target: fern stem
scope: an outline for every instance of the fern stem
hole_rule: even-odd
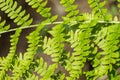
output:
[[[23,30],[24,29],[34,28],[38,26],[40,24],[36,24],[34,25],[33,25],[22,27],[19,28]],[[16,31],[17,28],[13,28],[15,29],[11,29],[7,31],[0,32],[0,34],[11,32]],[[45,25],[58,24],[64,23],[62,21],[60,22],[47,23]]]
[[[109,21],[108,23],[107,21],[98,21],[98,23],[102,24],[103,22],[104,24],[120,24],[120,21]],[[38,24],[35,25],[25,26],[25,27],[20,27],[20,29],[24,30],[23,29],[29,29],[29,28],[34,28],[38,26]],[[3,33],[13,32],[13,31],[16,31],[17,28],[11,29],[7,31],[0,32],[0,34],[3,34]],[[51,24],[61,24],[61,23],[64,23],[62,21],[59,21],[60,22],[46,23],[45,25],[51,25]],[[78,22],[78,23],[90,23],[91,22],[91,20],[88,21],[85,21],[85,22]],[[75,21],[74,21],[75,22]],[[77,22],[77,21],[76,21]]]

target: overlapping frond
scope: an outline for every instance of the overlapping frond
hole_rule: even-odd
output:
[[[94,40],[95,44],[97,44],[102,51],[99,52],[99,50],[97,53],[94,60],[93,59],[93,64],[94,70],[90,72],[89,76],[90,74],[94,80],[100,77],[101,78],[103,77],[101,76],[107,75],[111,75],[112,69],[113,71],[115,67],[113,66],[116,66],[120,59],[119,60],[120,56],[119,53],[119,49],[120,49],[118,45],[119,45],[120,41],[119,38],[120,38],[119,34],[120,35],[119,31],[120,31],[119,25],[112,25],[105,28],[102,28],[102,30],[100,30],[95,41]],[[111,76],[111,79],[113,79],[116,77],[112,78]]]
[[[24,77],[26,77],[27,73],[28,75],[28,70],[30,67],[32,60],[33,62],[34,56],[35,55],[38,48],[38,47],[40,40],[41,36],[39,34],[40,30],[44,27],[45,23],[49,22],[50,23],[54,21],[57,17],[58,16],[54,16],[50,18],[48,20],[48,18],[44,21],[40,23],[42,24],[39,24],[35,31],[34,31],[31,33],[30,34],[27,38],[28,40],[29,46],[28,44],[27,52],[25,52],[22,60],[21,60],[17,63],[15,63],[19,65],[14,65],[13,74],[12,75],[12,79],[21,79],[23,77],[24,79],[27,79],[25,78]],[[41,15],[43,15],[46,13],[50,14],[50,12],[45,12]],[[29,24],[25,22],[28,26]],[[27,21],[26,17],[25,18]],[[27,56],[30,55],[32,56]],[[44,17],[46,16],[42,16]],[[24,62],[26,63],[23,63]]]
[[[77,14],[78,16],[79,10],[77,10],[77,5],[73,5],[73,2],[74,4],[75,0],[68,0],[70,1],[66,0],[61,0],[60,2],[65,8],[65,10],[68,14],[65,16],[69,18],[70,17],[75,17]]]

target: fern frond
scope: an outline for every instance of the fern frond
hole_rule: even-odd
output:
[[[51,76],[53,80],[55,79],[56,80],[64,80],[65,78],[65,74],[60,71],[58,71],[55,75]]]
[[[107,20],[108,21],[112,20],[112,15],[107,13],[108,12],[106,8],[104,8],[105,4],[106,4],[106,0],[103,0],[102,2],[99,0],[88,0],[88,3],[92,9],[92,13],[99,18],[101,18],[103,20]]]
[[[20,62],[17,68],[16,66],[13,71],[14,72],[13,75],[13,79],[19,79],[23,76],[23,72],[24,73],[28,70],[30,65],[33,60],[34,56],[36,53],[38,46],[40,39],[39,41],[40,38],[39,33],[36,31],[33,32],[27,37],[29,45],[28,46],[27,51],[24,55],[24,57]],[[28,55],[29,55],[29,56],[28,57]]]
[[[53,80],[51,76],[54,75],[54,73],[56,69],[58,64],[55,63],[55,64],[52,64],[49,66],[47,65],[47,63],[44,61],[43,58],[40,58],[40,59],[35,60],[34,69],[33,70],[34,70],[34,73],[33,72],[29,74],[29,76],[28,77],[26,77],[26,80],[29,80],[30,79],[30,80],[38,80],[38,77],[41,77],[40,80]],[[34,74],[34,73],[36,73]],[[35,75],[35,74],[37,74]]]
[[[120,31],[119,25],[112,25],[105,28],[101,28],[103,29],[98,33],[97,40],[96,38],[95,43],[100,47],[98,48],[102,49],[102,51],[97,53],[94,60],[93,61],[93,65],[94,69],[92,73],[91,72],[91,76],[94,76],[93,80],[94,79],[96,79],[105,75],[108,75],[114,68],[114,67],[117,63],[118,60],[119,62],[119,57],[120,57],[119,53],[118,49],[119,51],[119,47],[118,45],[120,42],[119,37],[120,39],[120,35],[119,31]]]
[[[39,43],[41,40],[40,41],[41,37],[39,34],[41,30],[45,25],[47,23],[52,23],[55,19],[56,21],[57,16],[53,16],[49,18],[48,18],[40,23],[36,29],[36,30],[29,34],[31,35],[27,36],[28,41],[29,45],[28,46],[27,51],[24,56],[23,60],[21,60],[19,65],[17,66],[19,67],[17,67],[13,70],[14,74],[13,75],[13,79],[19,79],[24,76],[26,75],[24,75],[27,70],[28,70],[30,66],[32,61],[33,61],[34,57],[34,55],[35,55],[38,48]],[[47,14],[49,12],[48,10]],[[27,63],[22,63],[25,62]],[[31,56],[28,56],[29,55]]]
[[[35,68],[35,72],[37,72],[37,74],[41,75],[39,76],[44,76],[46,74],[47,70],[47,64],[43,59],[43,58],[38,59],[40,60],[36,60],[37,62],[37,67]]]
[[[77,10],[77,5],[72,4],[76,1],[74,0],[68,0],[70,1],[66,0],[60,0],[60,3],[63,4],[61,5],[65,7],[65,12],[67,12],[66,16],[64,18],[63,16],[64,23],[68,23],[73,21],[74,24],[74,21],[79,21],[81,19],[78,18],[79,10]]]
[[[26,11],[21,9],[23,8],[20,6],[18,6],[17,2],[12,0],[1,0],[0,3],[0,9],[9,15],[7,16],[11,18],[9,19],[14,19],[14,22],[18,24],[16,25],[22,26],[20,27],[24,27],[30,25],[32,23],[32,19],[28,19],[30,18],[30,14],[25,15]]]
[[[44,53],[51,56],[52,57],[52,61],[55,62],[59,62],[61,54],[62,53],[63,53],[64,44],[61,43],[65,40],[64,39],[65,34],[63,32],[65,28],[64,29],[63,24],[58,24],[60,25],[56,25],[51,32],[50,30],[49,33],[54,37],[52,39],[50,38],[47,39],[47,37],[44,38],[44,46],[43,44]]]
[[[68,0],[70,1],[66,0],[61,0],[60,3],[65,7],[65,11],[69,13],[66,15],[66,17],[70,18],[68,17],[73,17],[77,15],[78,15],[79,11],[80,10],[75,10],[77,9],[77,5],[73,5],[73,4],[75,0]]]
[[[51,78],[52,74],[53,76],[56,68],[57,68],[58,64],[54,63],[55,64],[51,64],[48,68],[46,74],[40,79],[43,80],[50,79],[53,80]]]
[[[51,13],[50,12],[51,8],[47,8],[45,7],[48,1],[49,0],[42,1],[44,0],[25,0],[28,4],[29,5],[33,8],[36,8],[36,12],[38,13],[43,17],[47,18],[51,17]]]
[[[18,66],[17,64],[13,71],[13,75],[12,79],[20,79],[20,78],[25,76],[25,73],[29,70],[32,60],[33,62],[34,56],[35,55],[38,48],[39,44],[41,41],[41,36],[39,34],[40,30],[44,27],[44,20],[43,23],[39,24],[39,25],[36,29],[36,30],[31,33],[29,33],[31,34],[27,36],[28,41],[29,45],[28,44],[27,52],[25,52],[25,53],[22,60],[18,63],[20,64]]]
[[[83,73],[82,68],[83,68],[86,61],[91,52],[90,50],[91,46],[90,41],[91,43],[90,39],[92,30],[91,26],[92,27],[96,24],[90,24],[92,23],[87,24],[84,24],[79,26],[80,29],[77,29],[75,32],[71,31],[67,34],[71,37],[66,40],[71,44],[71,48],[73,48],[72,56],[68,59],[70,60],[65,60],[67,61],[66,64],[68,64],[64,67],[68,70],[66,71],[69,71],[70,76],[66,78],[68,79],[66,80],[75,80],[80,77]]]
[[[36,66],[35,71],[36,73],[37,71],[37,75],[38,73],[41,77],[41,80],[52,80],[51,76],[55,74],[54,73],[56,69],[58,64],[55,63],[48,66],[46,62],[41,58],[38,60],[37,61],[37,65],[39,66]]]
[[[50,23],[49,22],[51,23],[57,19],[57,15],[55,16],[51,16],[51,11],[50,13],[51,9],[51,8],[46,7],[48,0],[43,1],[45,0],[25,0],[28,4],[29,5],[33,8],[35,8],[37,13],[38,13],[43,17],[47,19],[43,22],[48,23],[46,22]]]
[[[10,25],[5,26],[6,22],[5,20],[3,21],[1,21],[1,18],[0,16],[0,20],[1,22],[0,23],[0,33],[6,31],[10,28]]]
[[[36,75],[32,73],[33,74],[29,74],[29,77],[26,78],[26,80],[39,80],[38,76],[36,76]]]
[[[20,35],[21,29],[17,29],[14,35],[11,36],[11,41],[10,39],[11,45],[11,47],[9,52],[6,58],[3,59],[0,64],[0,80],[3,80],[7,74],[6,75],[6,71],[8,71],[8,69],[12,66],[12,62],[14,62],[13,59],[15,55],[16,51],[16,49],[18,41]]]

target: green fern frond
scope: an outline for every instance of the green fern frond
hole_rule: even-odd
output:
[[[0,35],[1,33],[2,32],[7,31],[10,27],[10,25],[5,26],[6,23],[5,19],[4,21],[1,21],[1,18],[0,16],[0,20],[1,22],[0,23]]]
[[[43,44],[44,53],[48,55],[51,55],[52,59],[52,61],[57,62],[59,62],[61,54],[62,53],[63,53],[64,44],[61,43],[65,40],[64,39],[65,34],[63,32],[65,28],[64,29],[63,24],[58,24],[60,25],[56,25],[51,32],[50,30],[49,33],[54,37],[52,39],[50,38],[47,39],[47,37],[44,38],[44,46]]]
[[[1,0],[0,3],[0,9],[9,15],[7,16],[11,18],[9,19],[14,19],[14,22],[18,24],[17,25],[21,26],[22,27],[29,26],[32,22],[34,20],[30,19],[28,18],[30,18],[30,14],[25,15],[26,11],[21,9],[23,8],[20,6],[18,6],[17,2],[12,0]]]
[[[35,72],[37,72],[37,74],[41,75],[39,76],[44,76],[46,74],[47,70],[47,63],[42,59],[44,58],[39,58],[41,59],[37,60],[37,65],[39,65],[35,68]]]
[[[91,52],[90,50],[91,48],[91,44],[89,43],[91,43],[90,39],[92,32],[91,34],[92,30],[92,27],[96,25],[91,23],[93,22],[86,24],[84,24],[79,26],[80,29],[77,29],[75,32],[71,31],[67,34],[71,37],[66,40],[71,44],[71,48],[73,48],[73,52],[71,58],[70,56],[69,60],[65,60],[67,61],[66,64],[68,64],[64,67],[69,71],[70,76],[66,78],[68,79],[66,80],[75,80],[80,77],[83,73],[82,68],[83,68],[86,61]]]
[[[29,5],[33,8],[36,8],[36,12],[38,13],[43,17],[47,18],[51,17],[51,13],[50,12],[51,8],[45,8],[46,4],[47,4],[48,0],[42,1],[44,0],[25,0],[28,4]]]
[[[58,64],[55,63],[50,65],[49,67],[46,62],[41,58],[40,57],[40,61],[39,59],[37,63],[39,65],[35,68],[35,72],[36,72],[41,76],[41,80],[52,80],[51,76],[54,75],[54,72],[57,67]]]
[[[39,33],[36,31],[33,32],[27,37],[29,45],[28,46],[27,52],[24,54],[23,60],[21,60],[17,68],[16,66],[13,71],[13,79],[20,79],[23,75],[29,68],[30,65],[33,60],[34,56],[36,53],[38,46],[40,39],[39,41],[40,38]],[[28,57],[28,55],[29,55],[29,56]],[[23,64],[23,62],[24,62],[24,63]],[[25,75],[24,74],[24,76],[25,76]]]
[[[28,42],[29,44],[27,50],[28,51],[24,54],[24,58],[18,63],[20,63],[17,68],[16,66],[15,69],[12,71],[14,72],[13,75],[13,79],[21,79],[19,78],[26,76],[24,75],[27,70],[28,70],[30,66],[32,61],[33,61],[34,57],[34,55],[35,55],[38,48],[38,47],[41,37],[39,34],[41,30],[45,25],[47,23],[52,23],[55,19],[56,21],[57,16],[53,16],[50,18],[48,18],[40,23],[36,29],[36,30],[29,34],[31,35],[27,36]],[[25,63],[23,65],[23,62],[27,62]],[[27,56],[30,55],[32,56]]]
[[[29,74],[29,77],[26,78],[26,80],[39,80],[38,76],[37,76],[32,73],[33,74]]]
[[[35,66],[34,66],[35,68],[33,69],[34,70],[34,73],[31,73],[29,74],[29,77],[26,78],[26,80],[32,79],[31,80],[38,80],[38,76],[42,78],[40,78],[41,80],[53,80],[51,76],[54,75],[54,73],[56,69],[58,64],[52,64],[49,66],[47,65],[47,63],[43,60],[43,58],[41,58],[36,60],[35,64],[34,64]],[[37,74],[36,76],[35,74]],[[35,74],[34,73],[35,73]],[[33,75],[34,74],[34,75]]]
[[[7,72],[9,68],[13,66],[12,63],[13,61],[14,63],[14,59],[13,58],[15,57],[16,49],[18,41],[20,35],[21,29],[17,29],[14,35],[11,36],[11,41],[10,39],[11,45],[11,47],[9,52],[6,58],[3,59],[0,64],[0,80],[3,80],[7,74],[6,75],[6,70]]]
[[[78,18],[79,12],[79,10],[77,10],[77,5],[72,4],[76,1],[74,0],[68,0],[70,1],[66,0],[60,0],[60,3],[63,4],[61,5],[65,7],[65,12],[67,12],[66,16],[62,17],[64,21],[64,23],[74,22],[73,23],[75,22],[73,21],[79,21],[81,19]]]
[[[79,11],[80,10],[75,10],[77,9],[77,5],[73,5],[73,4],[75,0],[68,0],[70,1],[66,0],[61,0],[60,3],[65,7],[65,11],[69,13],[66,15],[66,17],[70,18],[68,17],[73,17],[77,15],[78,15]]]
[[[44,0],[25,0],[28,4],[29,5],[33,8],[35,8],[37,13],[38,13],[43,17],[47,19],[43,22],[48,23],[46,22],[50,23],[49,22],[51,23],[57,19],[57,15],[55,16],[51,16],[51,11],[50,13],[51,8],[46,7],[48,0],[42,1]]]
[[[104,8],[105,4],[106,4],[106,0],[103,0],[102,2],[99,0],[88,0],[88,3],[92,9],[92,13],[96,15],[94,16],[98,16],[96,17],[103,19],[101,20],[105,20],[110,21],[112,18],[111,14],[108,14],[108,12],[106,8]]]
[[[96,41],[95,39],[95,44],[97,44],[102,51],[97,53],[94,60],[93,61],[93,65],[94,69],[92,73],[90,73],[94,75],[90,75],[95,77],[92,79],[96,79],[105,75],[107,75],[115,68],[113,67],[117,64],[117,60],[118,62],[120,57],[119,52],[119,48],[118,44],[120,43],[120,39],[119,41],[120,36],[118,35],[120,35],[119,31],[120,31],[119,25],[112,25],[105,28],[102,28],[102,29],[98,34]]]

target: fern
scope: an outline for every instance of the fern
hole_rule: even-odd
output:
[[[39,63],[38,61],[38,67],[36,67],[35,72],[37,72],[37,73],[41,75],[39,76],[42,76],[41,80],[52,79],[51,77],[54,73],[54,71],[57,66],[57,64],[54,64],[50,65],[47,69],[47,62],[46,64],[42,58],[41,57],[39,61],[38,59]]]
[[[94,16],[98,16],[98,17],[103,19],[104,20],[111,20],[111,15],[106,12],[108,12],[106,8],[102,8],[105,6],[106,2],[106,0],[103,0],[102,2],[99,0],[88,0],[88,2],[90,6],[92,9],[92,13],[96,15]]]
[[[42,28],[43,28],[45,23],[48,22],[53,22],[56,18],[56,16],[53,16],[53,17],[44,21],[40,24],[39,25],[36,29],[36,30],[31,33],[30,34],[27,38],[28,40],[29,45],[28,46],[27,52],[26,52],[24,57],[23,60],[20,61],[18,67],[15,67],[15,70],[13,70],[14,74],[12,75],[14,76],[13,79],[17,79],[21,78],[24,73],[25,75],[25,70],[26,72],[29,68],[29,65],[30,67],[32,60],[33,62],[34,55],[35,55],[38,48],[38,45],[40,41],[39,39],[40,39],[39,33]],[[27,62],[23,64],[23,61],[25,61]],[[27,55],[31,55],[32,56],[27,56]]]
[[[36,12],[37,12],[44,17],[50,17],[51,15],[52,14],[48,12],[52,9],[48,8],[45,8],[46,4],[47,4],[47,0],[43,2],[43,0],[26,0],[26,1],[28,4],[29,5],[33,8],[36,8]]]
[[[113,26],[108,27],[108,31],[105,31],[107,35],[106,39],[105,37],[105,43],[104,40],[104,39],[98,43],[98,46],[105,51],[100,53],[101,55],[103,52],[104,56],[105,57],[101,58],[101,62],[102,60],[101,64],[105,67],[107,67],[102,71],[100,73],[100,75],[106,74],[103,72],[105,72],[109,71],[110,73],[113,67],[111,66],[117,63],[115,62],[119,60],[119,51],[118,53],[119,47],[117,46],[119,43],[119,39],[118,41],[119,37],[119,31],[118,33],[119,29],[119,26],[117,25],[115,25]],[[104,46],[102,43],[102,42],[104,42]],[[103,61],[105,63],[102,63]],[[114,32],[113,30],[114,27]],[[97,74],[98,76],[98,73]]]
[[[98,44],[99,48],[101,48],[103,51],[97,53],[94,60],[93,61],[93,65],[94,69],[92,73],[89,74],[92,76],[94,76],[94,78],[91,78],[95,80],[96,78],[101,77],[104,75],[110,74],[110,73],[113,69],[114,68],[113,65],[117,64],[117,61],[119,61],[119,51],[118,53],[119,47],[117,46],[119,43],[119,39],[118,41],[119,35],[116,35],[120,33],[118,32],[119,28],[118,25],[113,25],[111,26],[110,26],[101,30],[98,34],[98,38],[95,40],[95,44]],[[100,57],[103,56],[102,58]],[[114,27],[114,31],[113,29]],[[94,75],[91,75],[92,74]]]
[[[0,79],[2,79],[0,80],[5,79],[6,74],[6,70],[7,72],[8,70],[12,65],[12,63],[14,59],[16,51],[16,49],[18,41],[20,35],[21,29],[17,29],[14,35],[11,36],[11,42],[10,40],[11,44],[11,47],[9,53],[7,57],[2,59],[0,66],[1,71],[0,72]]]
[[[64,36],[66,36],[62,33],[64,30],[63,25],[61,24],[56,26],[55,26],[52,31],[49,31],[52,35],[54,38],[50,39],[49,37],[48,41],[46,36],[44,39],[44,44],[43,49],[45,49],[45,51],[44,52],[49,55],[51,55],[52,59],[52,61],[57,62],[60,60],[61,52],[62,54],[64,45],[62,43],[64,40]],[[50,44],[53,43],[54,42],[54,44]]]
[[[6,23],[5,19],[4,21],[1,21],[1,18],[0,16],[0,20],[1,22],[0,23],[0,32],[9,31],[8,30],[10,27],[10,25],[5,26]],[[0,34],[1,34],[2,33],[0,33]]]
[[[69,13],[65,16],[67,17],[70,18],[68,17],[73,17],[77,15],[78,15],[79,11],[80,10],[76,10],[77,6],[78,5],[71,5],[73,4],[75,0],[71,0],[69,1],[65,0],[61,0],[60,3],[66,8],[65,11]]]
[[[22,12],[22,8],[20,5],[18,8],[18,5],[16,1],[10,0],[1,0],[0,2],[0,6],[1,10],[8,14],[8,17],[10,17],[10,19],[14,19],[14,22],[18,24],[16,25],[20,25],[21,27],[28,26],[32,23],[32,19],[28,19],[30,18],[30,15],[29,14],[25,15],[26,11],[24,9]]]
[[[91,47],[89,46],[91,46],[90,41],[91,43],[90,39],[91,35],[90,37],[92,31],[92,27],[95,26],[95,22],[94,25],[91,21],[91,23],[85,24],[80,25],[79,27],[80,28],[75,31],[76,32],[71,31],[67,34],[71,37],[66,40],[70,43],[71,47],[72,49],[73,47],[73,52],[71,58],[70,56],[69,60],[65,60],[67,61],[67,65],[65,67],[70,73],[69,72],[70,76],[71,77],[67,77],[67,80],[75,80],[84,73],[81,72],[83,72],[82,69],[84,67],[84,63],[85,63],[88,57],[91,52],[92,51],[89,51]],[[88,29],[88,24],[89,25],[92,25],[90,26],[89,27]]]
[[[22,10],[22,6],[19,6],[17,1],[11,0],[1,0],[0,3],[0,10],[4,12],[11,19],[16,23],[18,27],[13,29],[12,30],[10,24],[6,25],[6,21],[0,18],[0,35],[1,35],[8,32],[15,31],[15,33],[10,36],[10,41],[11,47],[10,47],[8,55],[5,57],[0,57],[0,80],[55,80],[76,80],[80,78],[81,76],[85,75],[86,79],[87,80],[94,80],[98,79],[102,80],[104,76],[107,76],[109,80],[118,80],[120,79],[120,75],[118,74],[117,70],[120,66],[120,26],[119,28],[120,23],[116,16],[113,20],[112,18],[113,16],[109,13],[107,8],[105,8],[106,0],[101,1],[99,0],[88,0],[88,4],[92,9],[91,13],[82,13],[77,9],[77,5],[74,4],[75,0],[61,0],[59,1],[61,5],[65,8],[66,15],[62,16],[63,20],[59,22],[55,22],[55,19],[56,21],[58,15],[52,15],[51,13],[51,9],[50,7],[46,7],[48,2],[48,0],[25,0],[25,1],[31,8],[35,9],[38,14],[44,18],[44,20],[37,24],[33,25],[31,25],[33,20],[30,16],[31,15],[26,13],[26,10]],[[18,56],[16,53],[18,41],[19,41],[22,30],[28,28],[33,28],[31,27],[36,27],[30,34],[26,36],[27,40],[28,46],[25,53],[18,52]],[[42,54],[46,54],[44,55],[50,56],[52,63],[50,64],[40,55]],[[89,61],[93,69],[89,70],[83,70],[87,61]],[[59,66],[63,66],[61,67],[66,70],[68,74],[64,73],[59,67]],[[68,50],[64,47],[68,46],[73,50]],[[45,26],[49,26],[50,24],[53,28],[48,28]],[[37,58],[34,56],[39,55]],[[49,36],[45,34],[49,34],[51,36]],[[9,75],[8,72],[12,72]],[[118,7],[119,9],[119,4]]]
[[[82,17],[78,17],[79,14],[79,10],[77,10],[77,5],[72,4],[76,1],[74,0],[68,0],[70,1],[66,0],[60,0],[60,2],[65,8],[65,12],[66,10],[67,14],[64,18],[63,16],[64,23],[69,23],[69,22],[73,24],[76,24],[78,20],[79,21],[82,19],[78,19]]]

